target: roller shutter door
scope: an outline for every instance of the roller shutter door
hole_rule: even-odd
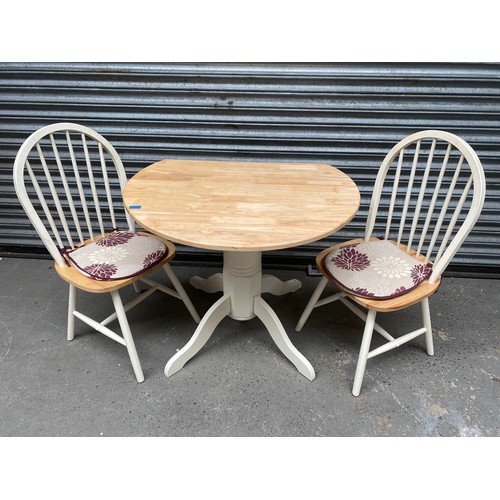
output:
[[[59,121],[72,121],[92,127],[107,137],[120,153],[129,177],[150,163],[166,157],[200,159],[318,162],[334,165],[349,174],[359,186],[362,196],[360,212],[346,228],[329,238],[301,247],[265,254],[265,261],[279,265],[312,263],[317,252],[333,243],[359,235],[362,231],[375,174],[384,156],[397,141],[412,132],[429,128],[446,130],[458,134],[472,145],[485,166],[488,190],[485,209],[476,227],[453,262],[453,268],[474,272],[498,272],[500,265],[500,64],[393,63],[309,64],[242,64],[0,63],[0,250],[5,255],[24,255],[45,252],[17,201],[12,184],[12,167],[17,150],[28,135],[41,126]],[[219,253],[178,246],[178,259],[206,261],[220,258]]]

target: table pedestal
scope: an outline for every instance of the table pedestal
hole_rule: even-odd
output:
[[[195,287],[211,293],[222,291],[224,295],[213,304],[202,319],[189,342],[169,360],[165,368],[165,376],[170,376],[180,370],[206,343],[219,323],[227,316],[240,321],[250,320],[256,316],[262,321],[276,344],[285,356],[293,363],[300,373],[310,380],[315,378],[314,369],[307,359],[293,346],[273,309],[262,299],[261,294],[266,292],[279,295],[295,291],[302,286],[299,280],[291,280],[284,282],[273,276],[267,275],[262,276],[261,257],[261,252],[237,252],[225,251],[223,273],[218,273],[206,279],[195,277],[190,282]]]

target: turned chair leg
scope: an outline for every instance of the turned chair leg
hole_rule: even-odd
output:
[[[67,340],[74,340],[75,322],[75,318],[74,313],[76,306],[76,287],[70,284],[69,287],[68,313],[67,336]]]
[[[432,332],[432,326],[430,312],[429,301],[427,297],[421,302],[422,314],[423,322],[426,329],[425,336],[426,348],[428,355],[434,355],[433,339]]]
[[[295,328],[295,330],[299,332],[303,327],[310,315],[315,306],[324,290],[328,282],[327,278],[322,277],[311,297],[298,322]]]
[[[190,299],[182,285],[171,267],[168,263],[162,266],[175,289],[196,323],[200,323],[201,319]]]
[[[360,351],[358,359],[352,393],[355,396],[359,396],[368,356],[377,312],[373,310],[369,310],[366,320]]]
[[[138,382],[144,382],[144,377],[143,373],[129,325],[121,299],[118,291],[113,291],[111,294],[113,302],[115,308],[125,344],[128,352],[136,378]]]

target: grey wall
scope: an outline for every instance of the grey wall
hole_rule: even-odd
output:
[[[58,121],[72,121],[90,126],[107,137],[120,152],[129,176],[149,164],[165,157],[182,158],[317,162],[333,164],[352,176],[362,191],[361,211],[348,226],[332,237],[307,246],[271,253],[265,257],[276,262],[312,263],[316,252],[332,243],[361,235],[374,178],[381,161],[392,145],[411,132],[429,128],[443,129],[460,135],[476,150],[485,168],[488,188],[485,209],[477,225],[453,263],[454,268],[499,272],[500,258],[500,64],[395,63],[289,64],[212,64],[36,63],[0,63],[0,251],[17,255],[44,250],[17,201],[12,184],[12,166],[17,150],[29,134],[41,126]],[[217,255],[179,246],[178,258],[209,259]]]

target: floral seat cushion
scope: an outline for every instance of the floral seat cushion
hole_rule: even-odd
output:
[[[345,290],[355,295],[375,299],[383,299],[392,298],[406,293],[415,288],[430,276],[432,269],[431,264],[423,264],[388,240],[371,240],[371,241],[348,245],[335,249],[326,256],[323,263],[324,268],[332,280]]]
[[[74,250],[69,251],[66,255],[76,269],[84,275],[97,280],[116,280],[123,279],[137,275],[152,267],[164,257],[167,252],[165,244],[151,236],[120,231],[116,231],[101,239],[87,244]]]

